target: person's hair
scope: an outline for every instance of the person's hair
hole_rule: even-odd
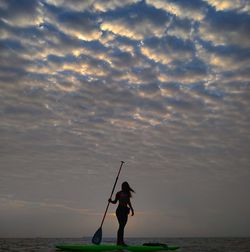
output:
[[[135,192],[130,186],[128,183],[128,181],[127,183],[126,181],[122,183],[122,191],[128,194],[129,197],[133,197],[132,196],[131,192],[135,193]]]

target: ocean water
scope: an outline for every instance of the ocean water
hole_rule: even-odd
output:
[[[166,243],[170,245],[178,245],[182,248],[176,251],[183,252],[250,252],[250,238],[149,238],[126,238],[126,243],[130,245],[138,245],[142,244],[146,242],[155,242]],[[10,238],[6,239],[0,238],[0,252],[56,252],[55,245],[59,243],[84,243],[86,244],[91,243],[91,238],[27,238],[23,239],[19,238],[18,239]],[[102,243],[115,243],[115,238],[103,238]]]

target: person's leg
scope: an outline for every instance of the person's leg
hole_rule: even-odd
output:
[[[120,244],[123,245],[125,245],[124,240],[124,231],[127,221],[127,215],[124,215],[121,219],[120,223],[119,224],[118,235]]]
[[[117,234],[117,245],[125,245],[124,240],[124,229],[126,225],[128,218],[128,216],[126,212],[124,211],[121,210],[123,209],[118,209],[118,211],[116,213],[119,224],[119,228]]]

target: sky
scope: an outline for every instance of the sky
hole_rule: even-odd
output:
[[[246,0],[108,0],[0,0],[0,216],[0,237],[73,237],[92,236],[99,227],[122,159],[126,162],[122,169],[115,192],[119,190],[122,182],[127,181],[136,192],[131,200],[136,214],[129,218],[125,233],[126,237],[250,236],[250,164],[250,11],[250,3]],[[114,213],[116,206],[111,205],[103,226],[103,236],[116,237],[117,223]]]

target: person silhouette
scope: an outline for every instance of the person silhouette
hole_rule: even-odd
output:
[[[118,200],[119,201],[118,208],[117,206],[116,212],[116,216],[118,220],[119,226],[117,234],[117,245],[126,246],[127,246],[124,242],[124,229],[126,225],[130,211],[131,209],[131,216],[135,215],[134,214],[134,210],[130,201],[130,199],[132,196],[132,192],[135,193],[135,192],[126,181],[124,182],[123,182],[121,187],[121,191],[117,192],[115,199],[116,200],[109,199],[109,203],[116,204]]]

